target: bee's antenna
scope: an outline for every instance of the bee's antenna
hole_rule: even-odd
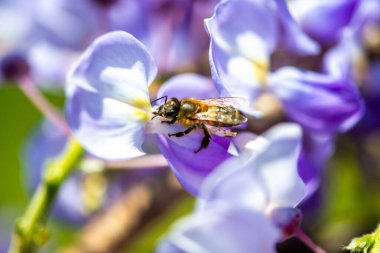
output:
[[[150,119],[152,120],[159,115],[155,115]]]
[[[161,98],[165,98],[165,104],[167,101],[167,96],[163,96],[161,97],[156,99],[150,102],[153,103],[157,101],[163,99]]]

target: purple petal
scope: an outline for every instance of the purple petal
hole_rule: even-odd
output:
[[[157,70],[152,58],[141,43],[131,35],[124,32],[112,32],[97,39],[84,53],[68,77],[67,98],[67,115],[69,124],[77,138],[89,152],[96,156],[106,159],[126,159],[142,155],[141,145],[143,141],[145,122],[150,119],[149,112],[151,108],[148,90],[148,85],[152,82]]]
[[[301,134],[301,130],[296,124],[281,124],[271,129],[263,135],[265,141],[259,139],[261,145],[255,145],[254,149],[248,148],[242,152],[241,157],[229,159],[214,171],[206,180],[200,194],[204,200],[199,206],[202,210],[215,200],[222,200],[230,202],[238,206],[247,206],[259,210],[264,211],[268,208],[279,207],[294,207],[301,201],[305,193],[305,187],[297,171],[297,164],[300,148]],[[248,147],[253,145],[247,144]]]
[[[358,0],[338,0],[334,1],[324,0],[317,0],[313,1],[299,1],[294,4],[294,14],[302,27],[312,38],[318,41],[325,46],[330,46],[337,42],[343,29],[350,21],[354,13],[359,2]]]
[[[176,224],[166,240],[161,242],[157,251],[159,253],[167,253],[194,252],[211,253],[215,252],[222,253],[228,253],[232,252],[247,253],[255,252],[266,253],[276,253],[275,246],[280,237],[280,231],[266,218],[261,214],[248,209],[240,209],[232,207],[218,206],[214,206],[202,212],[199,212],[185,218]]]
[[[306,199],[316,192],[319,187],[322,176],[326,163],[333,153],[334,151],[334,137],[330,134],[321,134],[313,132],[304,131],[304,135],[302,148],[300,157],[298,163],[299,168],[298,169],[299,174],[306,186],[307,192],[305,198]]]
[[[352,18],[352,19],[349,24],[349,28],[352,29],[356,37],[356,39],[360,40],[362,39],[363,31],[366,27],[368,25],[372,25],[380,22],[380,2],[377,0],[367,0],[365,1],[359,1],[359,5],[355,11],[355,13]]]
[[[294,53],[302,55],[303,54],[318,54],[320,49],[318,44],[306,35],[302,30],[295,22],[292,17],[289,11],[287,4],[285,0],[276,0],[278,8],[278,15],[281,21],[282,28],[281,30],[282,34],[279,38],[279,44],[283,44],[287,49]]]
[[[35,7],[33,2],[21,0],[2,0],[0,3],[0,23],[5,24],[13,24],[11,25],[3,25],[0,31],[0,38],[2,50],[21,46],[22,47],[28,47],[30,41],[26,41],[30,34],[29,34],[33,29],[33,16]]]
[[[339,44],[328,51],[325,55],[323,63],[324,65],[324,69],[328,74],[332,75],[337,78],[348,79],[352,78],[354,73],[354,63],[359,61],[360,57],[364,57],[362,52],[357,43],[355,43],[353,39],[352,34],[347,34],[342,38],[344,38]]]
[[[78,56],[76,51],[65,48],[58,47],[55,45],[46,41],[39,41],[34,43],[28,52],[28,59],[32,67],[32,74],[33,79],[39,86],[49,90],[57,89],[58,88],[62,89],[65,82],[66,75],[68,71],[70,66],[74,61],[74,59]]]
[[[83,54],[69,75],[67,80],[69,86],[67,90],[68,96],[71,93],[70,88],[76,85],[91,91],[95,91],[104,96],[116,99],[134,106],[142,108],[149,108],[150,106],[148,87],[151,83],[156,75],[157,69],[152,57],[146,50],[143,44],[131,35],[124,32],[119,31],[106,34],[98,38]]]
[[[184,188],[193,195],[197,195],[200,186],[209,173],[211,172],[220,164],[225,160],[233,156],[228,153],[229,140],[228,139],[213,135],[210,143],[208,147],[198,153],[193,152],[200,147],[204,133],[200,130],[196,130],[196,131],[186,136],[179,138],[173,137],[169,138],[163,135],[158,135],[158,147],[167,160],[173,172]]]
[[[245,97],[252,101],[259,91],[265,70],[260,69],[262,65],[265,69],[268,64],[269,55],[274,49],[276,41],[277,29],[276,18],[272,9],[266,1],[258,1],[238,0],[236,1],[224,1],[217,5],[214,15],[205,21],[206,28],[208,31],[211,39],[210,52],[210,62],[213,78],[216,82],[218,90],[221,96],[236,96]]]
[[[262,89],[260,79],[259,81],[254,70],[253,63],[241,56],[231,54],[218,46],[211,40],[209,59],[210,57],[210,64],[212,77],[215,82],[218,93],[221,97],[241,97],[246,99],[251,102],[259,95]],[[230,64],[233,60],[235,64]]]
[[[298,162],[301,146],[302,132],[299,126],[295,124],[281,124],[271,128],[263,137],[268,140],[269,143],[265,151],[257,155],[255,164],[257,176],[260,176],[265,183],[268,190],[271,205],[279,207],[294,207],[304,198],[306,190],[305,186],[298,174]]]
[[[276,18],[271,4],[266,1],[260,0],[229,0],[220,2],[216,7],[214,15],[210,18],[205,20],[206,27],[212,40],[219,46],[223,48],[237,48],[239,40],[237,39],[243,34],[254,34],[256,35],[266,42],[270,52],[275,48],[276,39],[277,33]]]
[[[194,74],[180,74],[182,75],[177,75],[171,78],[164,83],[159,89],[157,97],[168,96],[168,98],[173,97],[180,99],[190,97],[201,99],[213,98],[218,97],[218,95],[214,87],[212,80],[202,76]]]
[[[75,88],[67,100],[66,110],[67,120],[76,137],[88,152],[98,157],[105,159],[127,159],[143,155],[145,153],[140,149],[144,138],[145,118],[145,112],[129,105],[116,100],[104,97],[97,93],[88,91],[81,88]]]
[[[340,131],[345,131],[354,125],[360,118],[363,112],[363,105],[359,94],[354,84],[347,80],[342,79],[338,79],[328,75],[315,73],[310,71],[304,71],[290,67],[285,67],[277,71],[271,77],[270,85],[272,90],[281,100],[288,116],[293,120],[299,123],[307,129],[317,131],[329,132]]]
[[[55,44],[74,49],[81,49],[87,45],[93,38],[101,32],[102,23],[105,16],[92,2],[93,1],[86,0],[79,2],[71,0],[38,0],[36,3],[35,12],[36,22],[39,26],[40,30],[44,30],[44,37],[55,43]]]

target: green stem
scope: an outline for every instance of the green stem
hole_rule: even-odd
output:
[[[370,252],[373,253],[379,252],[380,250],[380,225],[378,225],[377,228],[373,234],[374,240],[374,244]]]
[[[17,223],[11,246],[9,253],[27,253],[36,252],[41,245],[47,240],[47,233],[44,226],[47,220],[49,212],[61,185],[70,173],[83,154],[83,149],[79,143],[72,137],[67,143],[65,151],[59,157],[48,164],[44,178],[40,184],[24,214]]]

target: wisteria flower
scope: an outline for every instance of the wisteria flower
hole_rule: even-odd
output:
[[[37,0],[36,17],[37,24],[41,29],[49,42],[67,48],[81,50],[88,46],[90,42],[98,36],[110,31],[121,30],[130,33],[144,43],[155,58],[161,73],[175,71],[192,65],[207,53],[208,41],[207,35],[202,26],[203,19],[211,14],[215,2],[210,0],[204,1],[160,1],[144,0],[140,1],[118,0],[85,0],[78,3],[68,0]]]
[[[230,1],[226,0],[217,5],[214,15],[206,21],[206,26],[211,38],[210,53],[210,63],[214,79],[221,96],[239,96],[248,98],[253,107],[258,97],[264,93],[270,93],[278,98],[287,116],[294,121],[299,123],[305,128],[310,130],[328,133],[347,130],[359,119],[362,113],[362,103],[355,86],[347,79],[339,78],[326,74],[303,70],[288,66],[280,68],[272,72],[270,67],[275,64],[270,62],[270,56],[279,48],[284,47],[281,35],[282,30],[275,12],[273,10],[273,1],[266,2],[255,0],[242,0]],[[283,1],[276,1],[279,3],[276,8],[285,9]],[[294,36],[294,43],[298,45],[298,37]]]
[[[39,86],[47,89],[54,90],[62,85],[69,63],[71,63],[75,57],[75,52],[70,48],[64,47],[56,41],[52,41],[50,36],[38,25],[36,19],[35,6],[28,1],[23,0],[11,1],[6,1],[0,2],[0,21],[3,23],[12,23],[12,26],[3,26],[0,30],[0,59],[2,66],[0,72],[0,82],[7,81],[13,81],[27,76],[34,80]]]
[[[204,209],[210,203],[215,200],[225,200],[231,203],[244,206],[267,213],[275,208],[290,207],[295,207],[304,198],[306,190],[305,186],[298,174],[298,161],[300,154],[302,131],[297,125],[287,124],[282,124],[273,127],[259,139],[248,141],[241,152],[240,157],[230,159],[225,162],[213,173],[205,181],[201,191],[200,197],[206,201],[198,207]]]
[[[199,129],[186,136],[180,138],[170,137],[166,134],[183,131],[186,127],[175,124],[171,125],[161,123],[162,119],[158,117],[152,120],[154,110],[150,103],[148,88],[156,75],[157,69],[152,57],[146,50],[142,43],[131,35],[124,32],[112,32],[99,38],[87,49],[69,74],[68,78],[67,95],[68,99],[66,112],[69,124],[77,138],[90,153],[104,159],[127,159],[143,155],[144,151],[141,148],[146,133],[160,133],[164,135],[159,137],[159,146],[175,173],[186,189],[195,194],[203,178],[225,159],[231,156],[228,151],[229,141],[214,135],[209,146],[197,154],[193,152],[200,147],[204,133]],[[181,98],[185,96],[199,98],[212,97],[217,93],[208,79],[194,75],[182,75],[168,80],[162,87],[158,95]]]
[[[380,45],[379,41],[380,35],[380,3],[375,0],[368,0],[364,1],[359,1],[354,12],[351,16],[350,22],[346,26],[341,28],[341,35],[340,39],[334,47],[327,51],[324,61],[324,66],[327,72],[334,76],[352,79],[356,82],[363,96],[366,103],[366,113],[358,125],[354,130],[355,134],[362,135],[366,135],[376,129],[380,126],[379,118],[377,116],[380,106],[380,78],[379,74],[380,66]]]
[[[208,44],[208,38],[207,34],[203,28],[203,20],[211,14],[217,1],[209,0],[196,1],[188,0],[180,1],[162,0],[158,1],[144,0],[142,2],[144,12],[142,16],[146,23],[145,27],[140,29],[140,34],[136,34],[132,31],[126,30],[142,41],[148,48],[156,60],[160,73],[165,73],[179,71],[189,68],[194,68],[198,67],[196,64],[203,60],[207,54]]]
[[[280,239],[281,231],[262,214],[253,210],[245,208],[235,207],[231,205],[215,204],[200,212],[197,212],[179,221],[175,224],[167,237],[158,246],[156,252],[161,253],[177,253],[194,252],[210,253],[214,252],[227,253],[233,252],[246,253],[254,252],[267,253],[276,253],[275,246]]]
[[[295,19],[306,33],[325,47],[329,47],[337,43],[341,39],[343,28],[349,24],[361,0],[341,0],[333,1],[323,0],[299,1],[298,0],[290,2],[289,7]]]
[[[283,230],[290,221],[286,219],[287,215],[279,215],[279,213],[287,213],[301,201],[305,194],[305,187],[297,171],[297,162],[300,154],[301,130],[297,125],[285,124],[274,127],[261,137],[249,141],[246,137],[237,140],[238,146],[241,151],[241,156],[229,159],[223,163],[207,177],[202,186],[198,199],[196,212],[185,218],[174,226],[168,237],[158,246],[158,252],[275,252],[275,244],[280,241]]]

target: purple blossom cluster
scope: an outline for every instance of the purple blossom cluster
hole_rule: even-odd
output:
[[[39,87],[64,89],[66,100],[65,119],[70,131],[87,152],[75,173],[63,184],[52,212],[58,219],[84,225],[93,216],[105,210],[137,182],[157,174],[157,170],[133,170],[113,176],[104,171],[104,161],[124,161],[151,154],[154,144],[184,189],[196,198],[195,210],[174,225],[157,246],[158,253],[254,252],[269,253],[276,252],[276,245],[294,235],[302,239],[301,214],[316,203],[309,203],[319,194],[324,170],[334,151],[337,136],[348,131],[358,137],[379,128],[380,87],[380,2],[376,0],[292,0],[224,0],[220,1],[196,0],[171,1],[85,0],[79,1],[63,0],[0,1],[0,19],[13,20],[18,29],[0,29],[0,83],[34,81]],[[30,140],[24,153],[28,188],[33,193],[43,178],[43,172],[51,160],[61,155],[69,136],[52,124],[45,122]],[[187,110],[181,101],[189,98],[207,108],[206,100],[218,101],[218,110],[232,107],[235,114],[185,114],[179,110]],[[156,113],[173,98],[181,104],[172,118]],[[223,117],[235,117],[238,113],[248,119],[230,128]],[[222,101],[227,98],[246,102],[229,105]],[[83,163],[85,159],[99,162],[91,165]],[[316,245],[308,244],[315,251],[322,252]]]

